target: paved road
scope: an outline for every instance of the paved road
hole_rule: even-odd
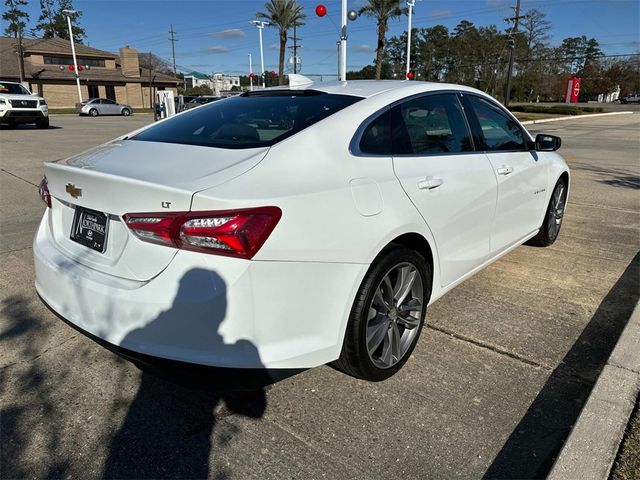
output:
[[[376,384],[357,381],[326,366],[306,371],[254,392],[234,393],[224,387],[238,380],[214,375],[208,389],[180,385],[140,370],[83,337],[57,319],[39,301],[34,293],[31,239],[43,210],[35,186],[41,178],[41,161],[67,156],[146,123],[149,117],[81,119],[69,116],[52,117],[52,130],[25,129],[0,131],[0,329],[1,475],[5,478],[23,477],[192,478],[482,478],[542,477],[549,468],[638,298],[640,231],[640,114],[557,122],[539,127],[563,137],[562,151],[574,172],[566,221],[557,244],[547,249],[521,246],[432,305],[426,327],[411,360],[395,378]]]

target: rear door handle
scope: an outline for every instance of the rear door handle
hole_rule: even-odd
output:
[[[423,180],[419,181],[417,185],[419,189],[424,190],[432,190],[442,185],[444,182],[442,178],[433,177],[429,176]]]
[[[496,172],[497,170],[498,175],[508,175],[512,173],[514,169],[510,166],[503,165],[503,166],[497,169]]]

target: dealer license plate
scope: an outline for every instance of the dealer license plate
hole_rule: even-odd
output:
[[[70,238],[74,241],[86,246],[101,253],[105,252],[108,229],[108,215],[92,210],[80,207],[76,207]]]

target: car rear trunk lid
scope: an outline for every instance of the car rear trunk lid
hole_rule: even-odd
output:
[[[52,199],[49,226],[58,248],[75,261],[105,273],[120,277],[142,281],[150,279],[157,275],[171,262],[177,251],[173,248],[142,242],[133,235],[124,223],[122,216],[127,213],[159,212],[168,213],[190,210],[193,195],[198,191],[221,184],[245,172],[263,159],[269,148],[234,150],[139,141],[119,141],[104,145],[65,160],[45,163],[45,174]],[[104,251],[92,248],[71,238],[75,217],[83,212],[102,218],[96,212],[106,215]]]

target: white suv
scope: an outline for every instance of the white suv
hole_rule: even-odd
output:
[[[49,128],[48,106],[44,98],[33,94],[19,83],[13,82],[7,82],[0,80],[0,124],[6,124],[14,128],[17,124],[34,124],[39,128]]]

